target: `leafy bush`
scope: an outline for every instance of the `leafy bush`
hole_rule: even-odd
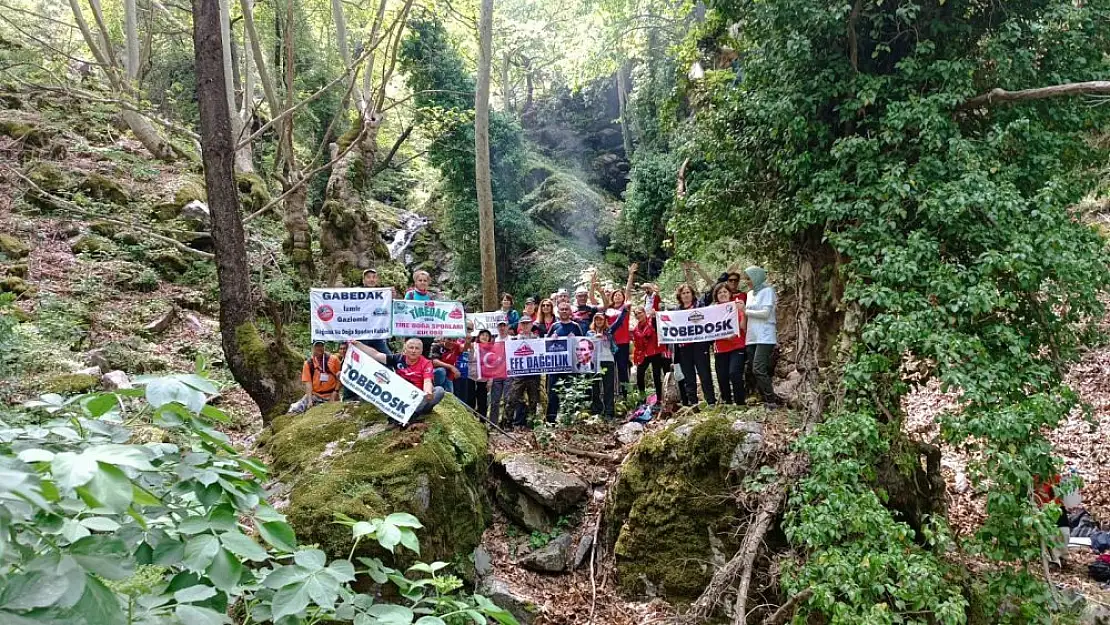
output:
[[[460,594],[461,580],[443,572],[447,563],[416,564],[403,573],[374,558],[328,560],[323,551],[299,544],[285,518],[266,502],[262,484],[268,473],[263,463],[240,454],[213,425],[229,417],[205,402],[217,389],[202,373],[139,378],[142,389],[75,396],[44,395],[0,425],[0,623],[89,623],[99,625],[181,622],[190,625],[214,625],[228,622],[230,610],[240,623],[271,622],[289,625],[339,620],[365,625],[381,624],[456,625],[490,622],[515,625],[513,617],[481,596]],[[391,554],[400,548],[419,553],[418,520],[407,513],[360,521],[344,517],[337,521],[350,527],[355,541],[373,540]],[[362,578],[395,587],[405,605],[383,603],[352,588]]]

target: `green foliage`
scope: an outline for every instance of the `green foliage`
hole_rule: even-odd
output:
[[[291,526],[265,500],[262,484],[269,475],[263,463],[240,454],[212,424],[229,420],[227,415],[205,402],[219,390],[201,374],[138,378],[143,389],[75,396],[45,395],[0,424],[0,546],[4,546],[0,572],[0,621],[30,623],[84,622],[108,625],[150,622],[226,623],[229,604],[251,622],[278,622],[289,625],[339,620],[368,625],[459,625],[472,622],[517,623],[512,616],[482,596],[461,594],[462,581],[442,573],[447,563],[417,563],[402,573],[376,558],[327,559],[323,551],[299,544]],[[373,541],[389,553],[420,550],[415,531],[423,525],[412,515],[397,513],[362,521],[340,517],[355,541]],[[393,585],[404,602],[390,605],[352,588],[370,582]],[[132,443],[140,428],[161,429],[177,442]]]
[[[942,434],[948,444],[973,454],[969,474],[975,483],[991,482],[986,523],[961,549],[994,562],[1037,562],[1057,511],[1038,508],[1029,497],[1036,476],[1052,476],[1057,467],[1044,436],[1077,404],[1060,375],[1103,313],[1098,297],[1110,284],[1105,242],[1068,209],[1092,189],[1109,154],[1089,133],[1110,123],[1110,111],[1070,98],[966,108],[967,99],[996,87],[1017,89],[1093,79],[1107,72],[1110,34],[1102,25],[1109,3],[1010,2],[1003,13],[976,1],[877,3],[841,3],[725,0],[711,3],[710,17],[681,52],[686,62],[700,61],[707,70],[702,80],[684,80],[682,96],[693,110],[692,119],[672,137],[685,139],[678,158],[690,158],[681,218],[669,221],[678,255],[687,255],[732,236],[753,250],[837,255],[844,303],[859,306],[861,325],[840,377],[845,402],[801,445],[811,459],[811,471],[792,494],[785,533],[809,557],[783,577],[788,593],[811,587],[815,594],[801,612],[831,623],[960,623],[985,605],[990,623],[1048,622],[1053,608],[1044,586],[1017,568],[997,566],[971,605],[946,551],[952,542],[941,519],[929,519],[918,533],[887,507],[887,485],[878,482],[874,467],[898,454],[907,358],[923,365],[919,372],[961,395],[961,409],[944,419]],[[734,66],[720,70],[713,55],[725,44],[739,55]]]
[[[672,155],[643,149],[634,155],[630,182],[625,194],[625,202],[615,232],[614,247],[634,259],[648,260],[663,257],[667,224],[670,220],[675,202],[675,175],[678,165]]]
[[[577,375],[563,376],[556,385],[559,396],[559,408],[557,416],[557,422],[567,427],[590,419],[590,413],[592,390],[595,383],[600,383],[601,374],[593,375]]]
[[[479,256],[478,213],[475,183],[474,112],[474,80],[466,71],[461,55],[453,46],[442,23],[432,17],[421,17],[410,21],[408,34],[402,44],[398,63],[415,95],[414,100],[418,108],[416,120],[431,140],[427,154],[430,163],[440,171],[445,194],[444,229],[449,243],[456,256],[456,272],[461,283],[478,284],[481,279]],[[533,226],[521,212],[518,204],[523,194],[523,175],[527,160],[519,126],[498,112],[491,111],[489,127],[490,155],[499,279],[504,287],[511,288],[521,267],[514,261],[531,249]]]
[[[11,370],[16,354],[19,350],[19,344],[14,330],[18,323],[14,310],[14,295],[10,293],[0,293],[0,374],[6,374]]]

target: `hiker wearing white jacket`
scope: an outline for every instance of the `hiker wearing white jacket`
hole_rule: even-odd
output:
[[[775,395],[772,382],[771,359],[777,340],[776,308],[777,298],[774,288],[766,283],[766,272],[763,268],[752,266],[745,270],[750,286],[745,307],[745,315],[747,319],[747,330],[746,343],[747,359],[751,364],[757,388],[767,409],[781,408],[781,400]]]

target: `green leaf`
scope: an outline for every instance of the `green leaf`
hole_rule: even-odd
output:
[[[17,455],[18,459],[25,463],[44,462],[51,462],[55,456],[53,452],[43,449],[25,449]]]
[[[445,621],[440,618],[436,616],[423,616],[415,622],[415,625],[447,625]]]
[[[26,573],[12,575],[6,578],[3,589],[0,593],[0,606],[12,610],[27,610],[52,606],[70,592],[71,581],[70,577],[64,575],[50,574],[40,571],[30,571]],[[82,588],[77,588],[74,592],[81,592]],[[83,574],[79,579],[83,580]]]
[[[99,418],[110,412],[118,406],[118,399],[113,393],[102,393],[94,396],[84,403],[84,407],[93,418]]]
[[[297,615],[304,611],[310,600],[306,583],[304,581],[284,586],[276,592],[271,603],[274,622],[287,615]]]
[[[205,585],[195,585],[173,593],[174,600],[180,603],[189,603],[201,601],[215,596],[217,592],[215,588]]]
[[[88,575],[85,581],[84,593],[72,609],[73,613],[81,615],[87,623],[108,625],[126,623],[127,621],[117,595],[109,589],[98,579],[92,575]]]
[[[401,536],[401,545],[418,555],[420,554],[420,547],[418,538],[413,531],[407,528],[400,528]]]
[[[315,549],[299,550],[294,555],[294,560],[296,564],[301,566],[312,572],[322,569],[326,563],[326,554],[321,550]]]
[[[153,564],[164,566],[172,566],[181,562],[184,558],[185,547],[184,543],[172,539],[161,542],[154,547],[152,559]]]
[[[401,512],[403,513],[394,513],[390,514],[385,518],[385,522],[400,527],[405,527],[418,529],[424,527],[416,517],[410,514]]]
[[[187,625],[222,625],[229,622],[227,616],[209,608],[189,605],[180,605],[175,608],[175,614],[181,622]]]
[[[401,530],[396,526],[386,523],[382,523],[378,529],[377,538],[379,544],[384,548],[392,552],[396,546],[401,542]]]
[[[200,412],[201,415],[214,421],[221,423],[228,423],[231,419],[229,415],[223,411],[213,406],[206,404]]]
[[[358,521],[351,526],[352,530],[352,537],[356,539],[365,536],[373,534],[377,528],[377,524],[365,521]]]
[[[313,603],[329,611],[334,610],[334,605],[338,596],[339,588],[339,583],[330,575],[322,571],[311,576],[304,582],[306,590]]]
[[[59,486],[64,489],[74,489],[91,481],[96,474],[98,467],[96,460],[85,455],[71,452],[63,452],[54,456],[51,462],[52,475]]]
[[[262,523],[258,527],[259,533],[265,541],[280,551],[285,552],[292,552],[296,550],[296,539],[295,534],[291,527],[283,521],[271,521]]]
[[[133,500],[136,505],[149,506],[158,506],[162,505],[162,501],[146,490],[134,484],[132,491]]]
[[[377,625],[412,625],[415,618],[415,615],[411,609],[402,606],[387,604],[375,604],[367,610],[369,614],[377,618]]]
[[[81,539],[69,547],[69,554],[85,569],[102,577],[112,580],[124,579],[134,572],[134,564],[131,552],[123,541],[117,538],[99,535],[93,535]]]
[[[130,506],[134,492],[134,488],[132,482],[122,470],[110,464],[97,462],[98,470],[94,477],[88,484],[86,488],[89,495],[101,506],[116,512],[123,512]]]
[[[285,566],[277,565],[271,572],[266,575],[264,582],[264,586],[271,589],[278,589],[289,584],[299,582],[306,578],[311,574],[308,570],[296,565],[290,566]]]
[[[255,541],[238,531],[224,533],[220,536],[220,540],[225,549],[247,560],[258,562],[269,560],[269,553]]]
[[[143,447],[128,445],[105,444],[90,448],[84,451],[82,455],[87,455],[95,460],[113,465],[130,467],[140,471],[154,471],[153,467],[149,461],[148,451]]]
[[[204,407],[206,400],[205,393],[171,376],[153,378],[146,384],[146,397],[149,404],[155,408],[174,402],[181,404],[194,413],[199,413]]]
[[[203,534],[190,538],[185,544],[183,565],[188,571],[201,572],[208,568],[213,559],[220,550],[220,545],[216,536],[209,534]]]
[[[245,567],[234,555],[223,549],[219,549],[206,571],[207,575],[216,587],[230,594],[238,585],[242,577]]]
[[[358,559],[363,565],[367,567],[367,573],[375,583],[382,584],[386,583],[389,579],[387,569],[379,559],[373,558],[359,557]]]
[[[356,576],[353,564],[347,560],[333,560],[325,570],[335,578],[337,582],[344,583],[354,581]]]
[[[112,519],[105,517],[90,517],[79,520],[80,524],[90,530],[104,532],[113,532],[117,530],[121,527],[119,523]]]

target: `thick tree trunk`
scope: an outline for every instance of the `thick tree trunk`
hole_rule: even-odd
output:
[[[498,290],[492,190],[490,166],[489,135],[489,95],[491,63],[493,0],[482,0],[479,27],[480,46],[475,111],[476,182],[479,217],[479,237],[482,281],[483,310],[495,310],[498,306]]]
[[[283,184],[283,194],[293,187],[298,187],[285,198],[283,208],[283,221],[286,231],[286,237],[282,248],[293,265],[300,283],[307,287],[313,283],[315,275],[315,267],[311,246],[312,236],[307,205],[307,185],[299,184],[300,172],[292,172]]]
[[[226,360],[235,379],[258,405],[266,423],[297,395],[296,370],[300,359],[282,344],[266,346],[254,322],[244,229],[241,219],[233,164],[234,152],[231,135],[230,117],[225,90],[223,51],[220,42],[220,15],[219,0],[194,0],[194,47],[196,59],[197,88],[206,189],[211,215],[211,231],[215,249],[220,301],[220,323],[222,344]]]
[[[125,72],[128,80],[134,83],[138,75],[140,55],[139,49],[136,7],[136,0],[125,0],[124,5],[126,54],[125,63]]]
[[[157,159],[169,162],[177,159],[177,153],[170,143],[165,140],[148,118],[134,111],[123,109],[120,116],[141,144]]]
[[[244,136],[243,130],[244,122],[240,116],[235,100],[233,55],[232,50],[233,42],[230,23],[230,0],[219,0],[221,12],[221,41],[223,56],[226,98],[231,122],[233,144],[238,144]],[[235,151],[235,170],[242,173],[250,173],[254,171],[249,144]]]

